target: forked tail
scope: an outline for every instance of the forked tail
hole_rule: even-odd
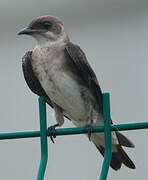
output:
[[[122,164],[123,164],[129,168],[134,169],[136,168],[134,164],[127,154],[121,146],[124,146],[133,148],[134,146],[134,144],[126,137],[120,133],[118,132],[116,132],[116,134],[119,144],[113,146],[117,147],[116,148],[116,151],[111,153],[113,154],[112,155],[110,165],[114,170],[118,170],[120,169]],[[98,144],[96,140],[94,142],[92,138],[92,140],[94,143],[97,148],[104,157],[105,151],[105,150],[104,146],[100,145],[99,141],[98,140]],[[95,134],[95,136],[97,136],[100,134]],[[94,138],[96,139],[96,137]]]

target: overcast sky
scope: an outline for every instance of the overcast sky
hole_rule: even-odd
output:
[[[115,123],[142,122],[147,120],[148,85],[147,81],[148,73],[148,55],[147,51],[148,41],[148,0],[90,0],[51,0],[53,1],[45,0],[28,0],[24,1],[14,0],[0,0],[0,7],[0,80],[1,84],[0,103],[0,111],[1,119],[0,132],[9,132],[31,130],[39,130],[38,109],[38,100],[36,95],[32,94],[27,86],[23,77],[21,66],[21,59],[25,52],[33,49],[35,45],[35,41],[27,36],[17,37],[16,33],[25,26],[35,17],[42,15],[51,14],[60,17],[64,22],[68,33],[72,42],[79,44],[84,51],[99,80],[101,87],[104,92],[110,92],[111,98],[111,110],[112,118]],[[45,179],[56,180],[60,179],[67,180],[88,180],[90,179],[95,180],[99,179],[103,158],[92,143],[83,135],[57,137],[55,145],[49,141],[49,159]],[[38,169],[40,160],[40,149],[39,138],[29,139],[2,141],[0,143],[0,180],[8,180],[12,179],[17,180],[32,180],[36,179]],[[125,149],[131,158],[136,163],[137,170],[131,170],[123,166],[120,171],[116,172],[111,169],[109,171],[108,180],[122,180],[126,179],[131,180],[143,180],[147,178],[148,160],[147,153],[148,149],[147,140],[148,134],[147,130],[140,130],[136,131],[124,132],[135,144],[135,149]],[[47,112],[48,116],[47,120],[49,126],[55,123],[52,116],[52,110],[47,107]],[[73,127],[72,123],[65,120],[64,127]]]

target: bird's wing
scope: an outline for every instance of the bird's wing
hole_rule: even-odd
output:
[[[89,88],[96,100],[98,107],[99,112],[103,112],[102,92],[98,82],[95,74],[88,62],[84,53],[79,46],[76,45],[70,42],[69,42],[66,47],[65,50],[68,55],[70,59],[72,64],[75,71],[81,79],[85,86]]]
[[[52,103],[50,99],[46,94],[39,81],[35,75],[33,71],[31,62],[32,60],[32,51],[29,51],[23,56],[22,61],[22,67],[25,80],[31,91],[41,97],[45,97],[46,98],[46,102],[52,107]]]
[[[80,47],[71,43],[68,43],[66,50],[73,65],[73,68],[75,68],[75,72],[80,76],[85,85],[86,86],[90,89],[97,101],[98,106],[98,110],[103,112],[103,108],[102,93],[98,82],[95,74],[89,64],[84,53],[83,52],[80,48]],[[123,163],[128,167],[134,169],[135,169],[135,165],[124,151],[121,146],[132,147],[134,147],[134,145],[130,140],[120,133],[118,132],[116,132],[117,138],[119,142],[119,143],[117,146],[117,152],[112,152],[112,157],[110,165],[114,170],[120,169],[122,163]],[[92,137],[95,135],[96,142],[92,139],[92,140],[102,155],[104,155],[105,149],[105,147],[101,147],[100,144],[99,138],[97,138],[101,135],[99,134],[95,133],[97,134],[93,134]],[[112,120],[111,123],[112,124],[113,124]]]

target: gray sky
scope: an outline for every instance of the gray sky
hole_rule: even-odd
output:
[[[0,48],[1,52],[0,69],[0,74],[1,90],[0,97],[1,101],[0,106],[1,121],[0,132],[7,132],[31,130],[38,130],[39,128],[37,96],[31,93],[24,80],[21,68],[21,59],[24,53],[28,50],[32,50],[35,45],[35,41],[28,37],[17,37],[16,33],[27,24],[33,18],[40,15],[51,14],[60,17],[64,22],[72,42],[79,44],[86,54],[88,60],[96,73],[103,91],[110,92],[111,98],[111,110],[112,118],[115,123],[142,122],[147,120],[148,85],[147,81],[148,73],[148,55],[147,51],[148,39],[148,1],[144,0],[139,1],[137,0],[90,0],[74,0],[59,0],[49,1],[45,0],[41,1],[31,0],[22,1],[16,0],[0,0]],[[103,158],[94,146],[88,140],[84,135],[76,135],[78,136],[57,137],[55,146],[49,141],[49,159],[45,179],[56,180],[60,179],[69,180],[83,180],[91,179],[95,180],[99,179],[101,168]],[[0,170],[0,179],[5,180],[13,179],[18,180],[32,180],[36,178],[40,159],[40,149],[39,138],[34,139],[0,141]],[[146,130],[139,130],[137,131],[123,132],[135,143],[136,149],[125,149],[135,163],[137,168],[136,170],[131,170],[123,166],[120,171],[116,172],[111,169],[109,171],[108,180],[121,180],[125,179],[132,180],[147,179],[147,153],[148,149],[147,140],[148,135]],[[55,123],[52,117],[52,110],[47,107],[48,117],[48,126]],[[67,119],[63,127],[74,127]]]

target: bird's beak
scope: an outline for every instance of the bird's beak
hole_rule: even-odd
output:
[[[23,29],[18,32],[17,35],[30,35],[38,31],[34,30],[36,29],[31,29],[28,27],[27,27]]]
[[[17,35],[31,35],[35,33],[43,33],[47,31],[48,30],[40,29],[32,29],[28,27],[27,27],[23,29],[18,32]]]

